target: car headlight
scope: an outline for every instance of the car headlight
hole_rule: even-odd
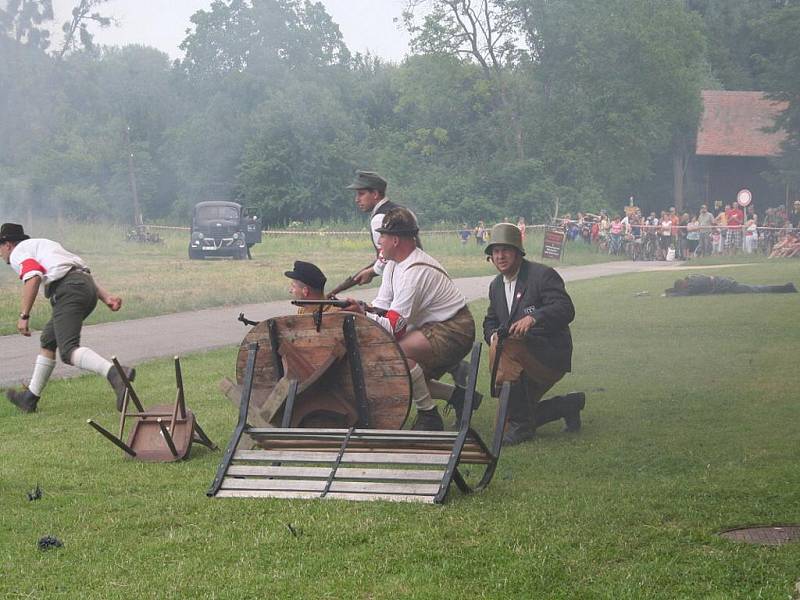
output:
[[[204,237],[205,236],[201,233],[203,232],[195,232],[192,234],[192,238],[198,240],[202,240]]]
[[[235,240],[239,239],[240,235],[238,232],[237,232],[233,234],[233,239]]]

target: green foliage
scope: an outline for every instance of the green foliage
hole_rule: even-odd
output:
[[[51,10],[49,0],[13,0],[0,15],[0,86],[6,97],[0,127],[0,165],[0,210],[15,220],[35,214],[133,221],[138,210],[146,218],[185,222],[195,202],[212,199],[237,200],[260,209],[268,226],[296,221],[358,219],[346,185],[354,168],[377,169],[389,179],[389,196],[414,208],[424,223],[522,216],[538,221],[548,218],[557,203],[562,212],[617,207],[632,194],[646,211],[673,204],[673,159],[689,156],[700,110],[699,90],[705,87],[763,85],[777,97],[797,103],[796,0],[607,0],[490,0],[480,3],[455,0],[411,0],[404,16],[415,53],[400,64],[387,64],[374,57],[349,53],[336,24],[320,3],[307,0],[218,0],[194,14],[178,62],[153,49],[136,46],[98,49],[92,46],[63,54],[63,60],[45,52]],[[102,26],[106,20],[94,9],[106,0],[79,0],[72,24],[73,35],[89,22]],[[799,173],[796,142],[775,165],[781,179],[794,185]],[[797,139],[800,121],[793,103],[780,122]]]

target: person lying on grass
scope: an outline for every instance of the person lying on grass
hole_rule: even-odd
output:
[[[700,275],[691,275],[685,278],[676,280],[672,288],[665,289],[664,296],[683,296],[696,295],[719,294],[764,293],[796,293],[797,289],[793,283],[789,283],[782,285],[748,285],[739,283],[732,279],[723,277]]]

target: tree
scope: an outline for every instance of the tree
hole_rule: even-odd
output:
[[[787,103],[787,108],[780,114],[775,123],[775,129],[783,129],[789,134],[783,146],[783,157],[774,161],[784,182],[796,190],[800,190],[800,49],[796,42],[797,32],[800,27],[800,3],[791,6],[776,8],[763,15],[756,25],[757,45],[754,60],[758,74],[771,98]]]
[[[91,22],[103,28],[109,27],[113,21],[110,17],[103,16],[100,12],[93,10],[110,0],[82,0],[71,10],[72,19],[63,24],[64,39],[61,49],[58,53],[58,58],[63,58],[68,51],[74,51],[81,47],[90,52],[94,47],[93,36],[88,27]]]
[[[43,23],[53,20],[52,0],[7,0],[6,9],[0,9],[0,27],[19,44],[22,44],[42,50],[46,50],[50,43],[48,30],[40,27]]]

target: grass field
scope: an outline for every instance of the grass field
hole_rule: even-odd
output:
[[[275,235],[265,237],[263,243],[253,248],[253,261],[235,261],[228,259],[190,261],[187,256],[188,232],[159,230],[165,242],[156,246],[125,242],[125,229],[114,226],[72,224],[60,231],[52,224],[44,224],[31,231],[36,235],[58,240],[66,247],[86,260],[98,281],[109,290],[122,296],[125,304],[119,313],[112,313],[101,305],[87,320],[90,324],[213,307],[282,299],[287,297],[287,281],[283,274],[298,259],[314,262],[327,274],[329,290],[369,262],[373,252],[366,232],[356,236]],[[493,270],[483,259],[482,249],[472,242],[464,247],[453,234],[422,236],[425,247],[455,277],[489,274]],[[4,265],[0,270],[0,335],[16,333],[16,321],[20,308],[20,284],[12,270]],[[606,262],[610,258],[580,244],[568,246],[562,265]],[[31,324],[32,329],[41,329],[51,314],[46,302],[41,297],[33,308]],[[525,241],[531,255],[541,254],[542,236],[532,232]]]
[[[570,437],[553,424],[541,429],[536,441],[504,451],[495,479],[485,492],[468,498],[454,490],[445,506],[343,503],[338,501],[221,500],[204,497],[222,454],[198,447],[187,463],[154,465],[131,462],[84,423],[89,416],[111,427],[117,418],[106,382],[95,376],[52,382],[37,414],[23,416],[7,404],[0,405],[0,598],[420,598],[789,599],[800,576],[800,544],[770,547],[743,545],[718,538],[718,531],[740,525],[800,523],[796,381],[800,295],[661,298],[676,273],[648,273],[572,283],[568,288],[576,304],[574,371],[554,391],[587,390],[583,433]],[[216,391],[219,378],[233,373],[235,348],[186,357],[183,363],[189,401],[209,436],[224,447],[236,421],[236,409]],[[147,404],[173,399],[171,360],[141,365],[136,387]],[[799,282],[797,262],[783,261],[726,269],[724,274],[748,283]],[[495,403],[486,401],[473,419],[479,429],[489,435]],[[60,537],[65,547],[40,553],[35,542],[44,534]],[[31,503],[24,494],[39,483],[45,495]],[[479,388],[487,390],[486,360]],[[477,302],[472,313],[481,315],[486,304]]]

